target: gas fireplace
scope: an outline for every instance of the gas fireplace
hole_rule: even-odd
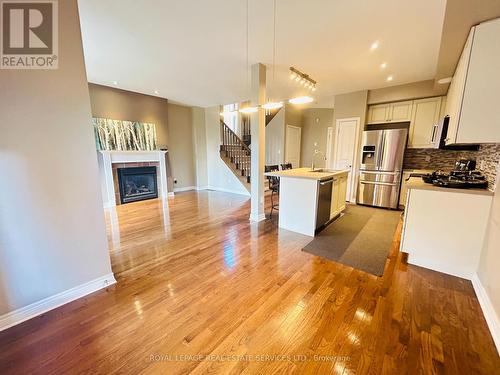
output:
[[[120,196],[120,200],[122,204],[128,203],[136,201],[150,199],[158,197],[157,176],[156,167],[152,166],[148,167],[139,167],[117,168]]]

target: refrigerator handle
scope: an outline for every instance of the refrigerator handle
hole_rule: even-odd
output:
[[[385,148],[385,131],[381,131],[381,135],[378,147],[377,157],[377,161],[376,165],[378,171],[379,170],[381,169],[382,159],[384,154]]]

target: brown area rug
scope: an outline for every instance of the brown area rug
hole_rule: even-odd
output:
[[[344,214],[333,222],[316,236],[311,242],[304,247],[303,251],[362,270],[377,276],[382,276],[384,271],[386,261],[400,216],[401,212],[384,209],[353,205],[348,205]]]

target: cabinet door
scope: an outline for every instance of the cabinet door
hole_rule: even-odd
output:
[[[433,98],[429,98],[414,101],[412,118],[410,126],[410,132],[408,146],[410,148],[434,148],[437,136],[437,128],[439,120],[441,101],[441,97],[437,97]]]
[[[408,182],[407,180],[409,179],[412,172],[410,171],[411,172],[405,171],[407,172],[403,172],[401,186],[399,201],[399,205],[401,206],[405,206],[406,205],[407,187]]]
[[[390,122],[400,122],[411,121],[413,101],[406,101],[400,102],[392,103],[389,111],[388,120]]]
[[[339,206],[339,201],[340,197],[339,193],[340,180],[338,177],[334,177],[333,181],[332,190],[331,208],[330,211],[330,219],[336,216],[339,212],[338,208]]]
[[[448,129],[445,141],[446,145],[452,144],[456,143],[457,139],[458,124],[459,124],[466,79],[471,51],[473,36],[474,38],[475,26],[471,30],[460,58],[452,80],[450,86],[447,96],[446,113],[449,117],[449,122]]]
[[[343,176],[339,178],[339,194],[338,211],[341,212],[346,209],[346,205],[347,181],[347,176]]]
[[[388,119],[389,112],[390,108],[390,104],[381,104],[379,105],[372,105],[368,107],[367,123],[385,123]]]
[[[466,80],[456,142],[461,143],[500,143],[500,107],[499,103],[500,89],[500,18],[480,24],[475,27],[474,36]]]

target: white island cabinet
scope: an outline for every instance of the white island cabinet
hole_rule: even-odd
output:
[[[343,211],[346,205],[347,170],[334,171],[322,170],[313,171],[309,168],[297,168],[289,170],[265,173],[266,176],[275,176],[280,178],[279,207],[279,227],[285,229],[314,237],[317,228],[328,222]]]

